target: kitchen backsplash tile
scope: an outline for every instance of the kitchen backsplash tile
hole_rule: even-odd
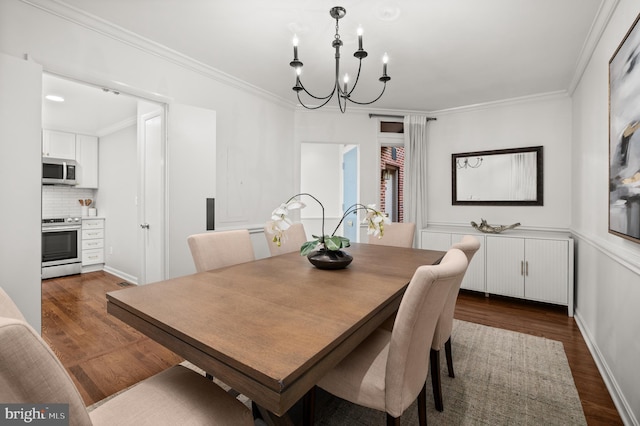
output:
[[[81,216],[81,206],[79,202],[80,199],[90,199],[95,200],[95,194],[96,190],[90,189],[79,189],[71,186],[55,185],[42,185],[42,217],[45,218],[75,216]],[[94,202],[90,207],[96,207]]]

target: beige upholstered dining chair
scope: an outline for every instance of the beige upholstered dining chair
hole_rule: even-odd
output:
[[[452,355],[451,337],[455,307],[461,283],[456,287],[452,288],[445,302],[444,308],[438,320],[433,339],[430,353],[432,386],[433,390],[435,406],[438,411],[444,410],[441,387],[440,364],[440,352],[444,347],[448,371],[448,375],[453,378],[454,374]],[[461,241],[452,245],[451,248],[456,248],[462,251],[467,258],[469,264],[480,246],[480,243],[478,239],[470,235],[465,235]]]
[[[255,260],[255,255],[249,232],[248,230],[233,230],[229,231],[218,231],[196,234],[189,236],[187,240],[195,265],[197,272],[201,272]]]
[[[332,394],[356,404],[386,412],[388,425],[399,425],[401,416],[417,397],[418,400],[420,426],[426,425],[426,380],[429,368],[429,350],[439,315],[452,288],[458,286],[463,277],[467,267],[467,259],[459,249],[450,249],[438,265],[421,266],[415,272],[402,299],[392,331],[382,328],[378,328],[332,370],[319,380],[318,386]],[[314,391],[312,390],[307,398],[304,415],[307,421],[313,422]]]
[[[254,420],[250,410],[220,387],[194,371],[181,366],[174,366],[112,397],[89,412],[72,380],[56,356],[37,332],[29,325],[8,295],[0,287],[0,402],[12,404],[68,404],[68,424],[73,426],[100,425],[115,425],[148,426],[185,424],[202,425],[212,424],[221,425],[254,425]]]
[[[264,232],[271,256],[274,256],[287,253],[299,251],[301,247],[307,240],[305,229],[303,223],[293,223],[286,231],[281,241],[280,248],[273,240],[273,235],[270,231],[270,226],[268,223],[264,228]]]
[[[392,223],[384,227],[384,234],[381,239],[376,236],[369,234],[368,243],[381,245],[401,247],[405,247],[409,248],[413,247],[416,225],[412,222],[392,222]]]

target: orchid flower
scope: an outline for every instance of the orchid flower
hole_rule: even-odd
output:
[[[350,246],[350,242],[348,238],[335,235],[344,220],[349,214],[354,213],[358,210],[366,210],[366,216],[362,222],[368,224],[368,234],[373,234],[382,239],[384,232],[384,226],[391,223],[386,214],[376,209],[375,204],[364,205],[357,203],[346,209],[340,221],[331,235],[325,235],[324,230],[324,207],[320,201],[312,195],[307,193],[300,193],[290,198],[287,202],[282,204],[272,212],[271,220],[267,225],[267,232],[274,235],[273,240],[280,248],[283,238],[286,238],[286,230],[290,227],[292,223],[288,216],[290,211],[304,208],[307,206],[296,197],[304,195],[311,197],[319,204],[322,209],[322,234],[319,236],[313,235],[314,239],[303,244],[300,250],[300,254],[304,256],[315,250],[319,247],[323,249],[334,251]]]
[[[385,224],[390,224],[391,222],[387,215],[376,209],[375,204],[369,204],[366,208],[367,213],[362,223],[366,223],[368,225],[367,234],[377,236],[379,239],[383,237]]]

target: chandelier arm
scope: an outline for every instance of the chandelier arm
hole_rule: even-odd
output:
[[[319,97],[312,94],[306,89],[300,80],[298,80],[303,91],[309,96],[313,98],[318,100],[322,100],[331,99],[335,93],[335,86],[332,92],[328,95],[324,97]],[[299,98],[299,93],[298,96]]]
[[[317,106],[313,107],[308,106],[304,104],[300,97],[300,93],[298,91],[297,96],[298,100],[300,104],[301,105],[305,108],[311,110],[319,109],[320,108],[324,106],[332,99],[333,95],[335,92],[330,95],[324,102]],[[315,99],[319,99],[321,98],[317,98]]]
[[[386,87],[386,82],[384,82],[384,86],[380,94],[373,100],[369,102],[363,102],[355,101],[350,98],[347,98],[347,100],[355,104],[362,105],[368,105],[373,103],[380,99],[383,95],[385,91]]]
[[[361,71],[362,61],[362,59],[359,59],[359,65],[358,70],[354,84],[353,84],[351,89],[348,93],[347,95],[350,96],[351,94],[355,89],[358,83]]]

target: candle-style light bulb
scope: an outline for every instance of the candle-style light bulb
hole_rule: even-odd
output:
[[[346,95],[347,92],[349,77],[347,73],[346,72],[343,79],[344,85],[343,91]]]
[[[359,50],[362,50],[363,48],[363,42],[362,40],[363,30],[361,26],[359,26],[357,30],[358,40],[359,46]]]
[[[389,59],[387,54],[386,52],[383,56],[383,76],[386,76],[387,74],[387,64]]]
[[[293,40],[294,56],[294,60],[297,60],[298,58],[298,45],[299,39],[298,41],[297,35],[294,35]]]

